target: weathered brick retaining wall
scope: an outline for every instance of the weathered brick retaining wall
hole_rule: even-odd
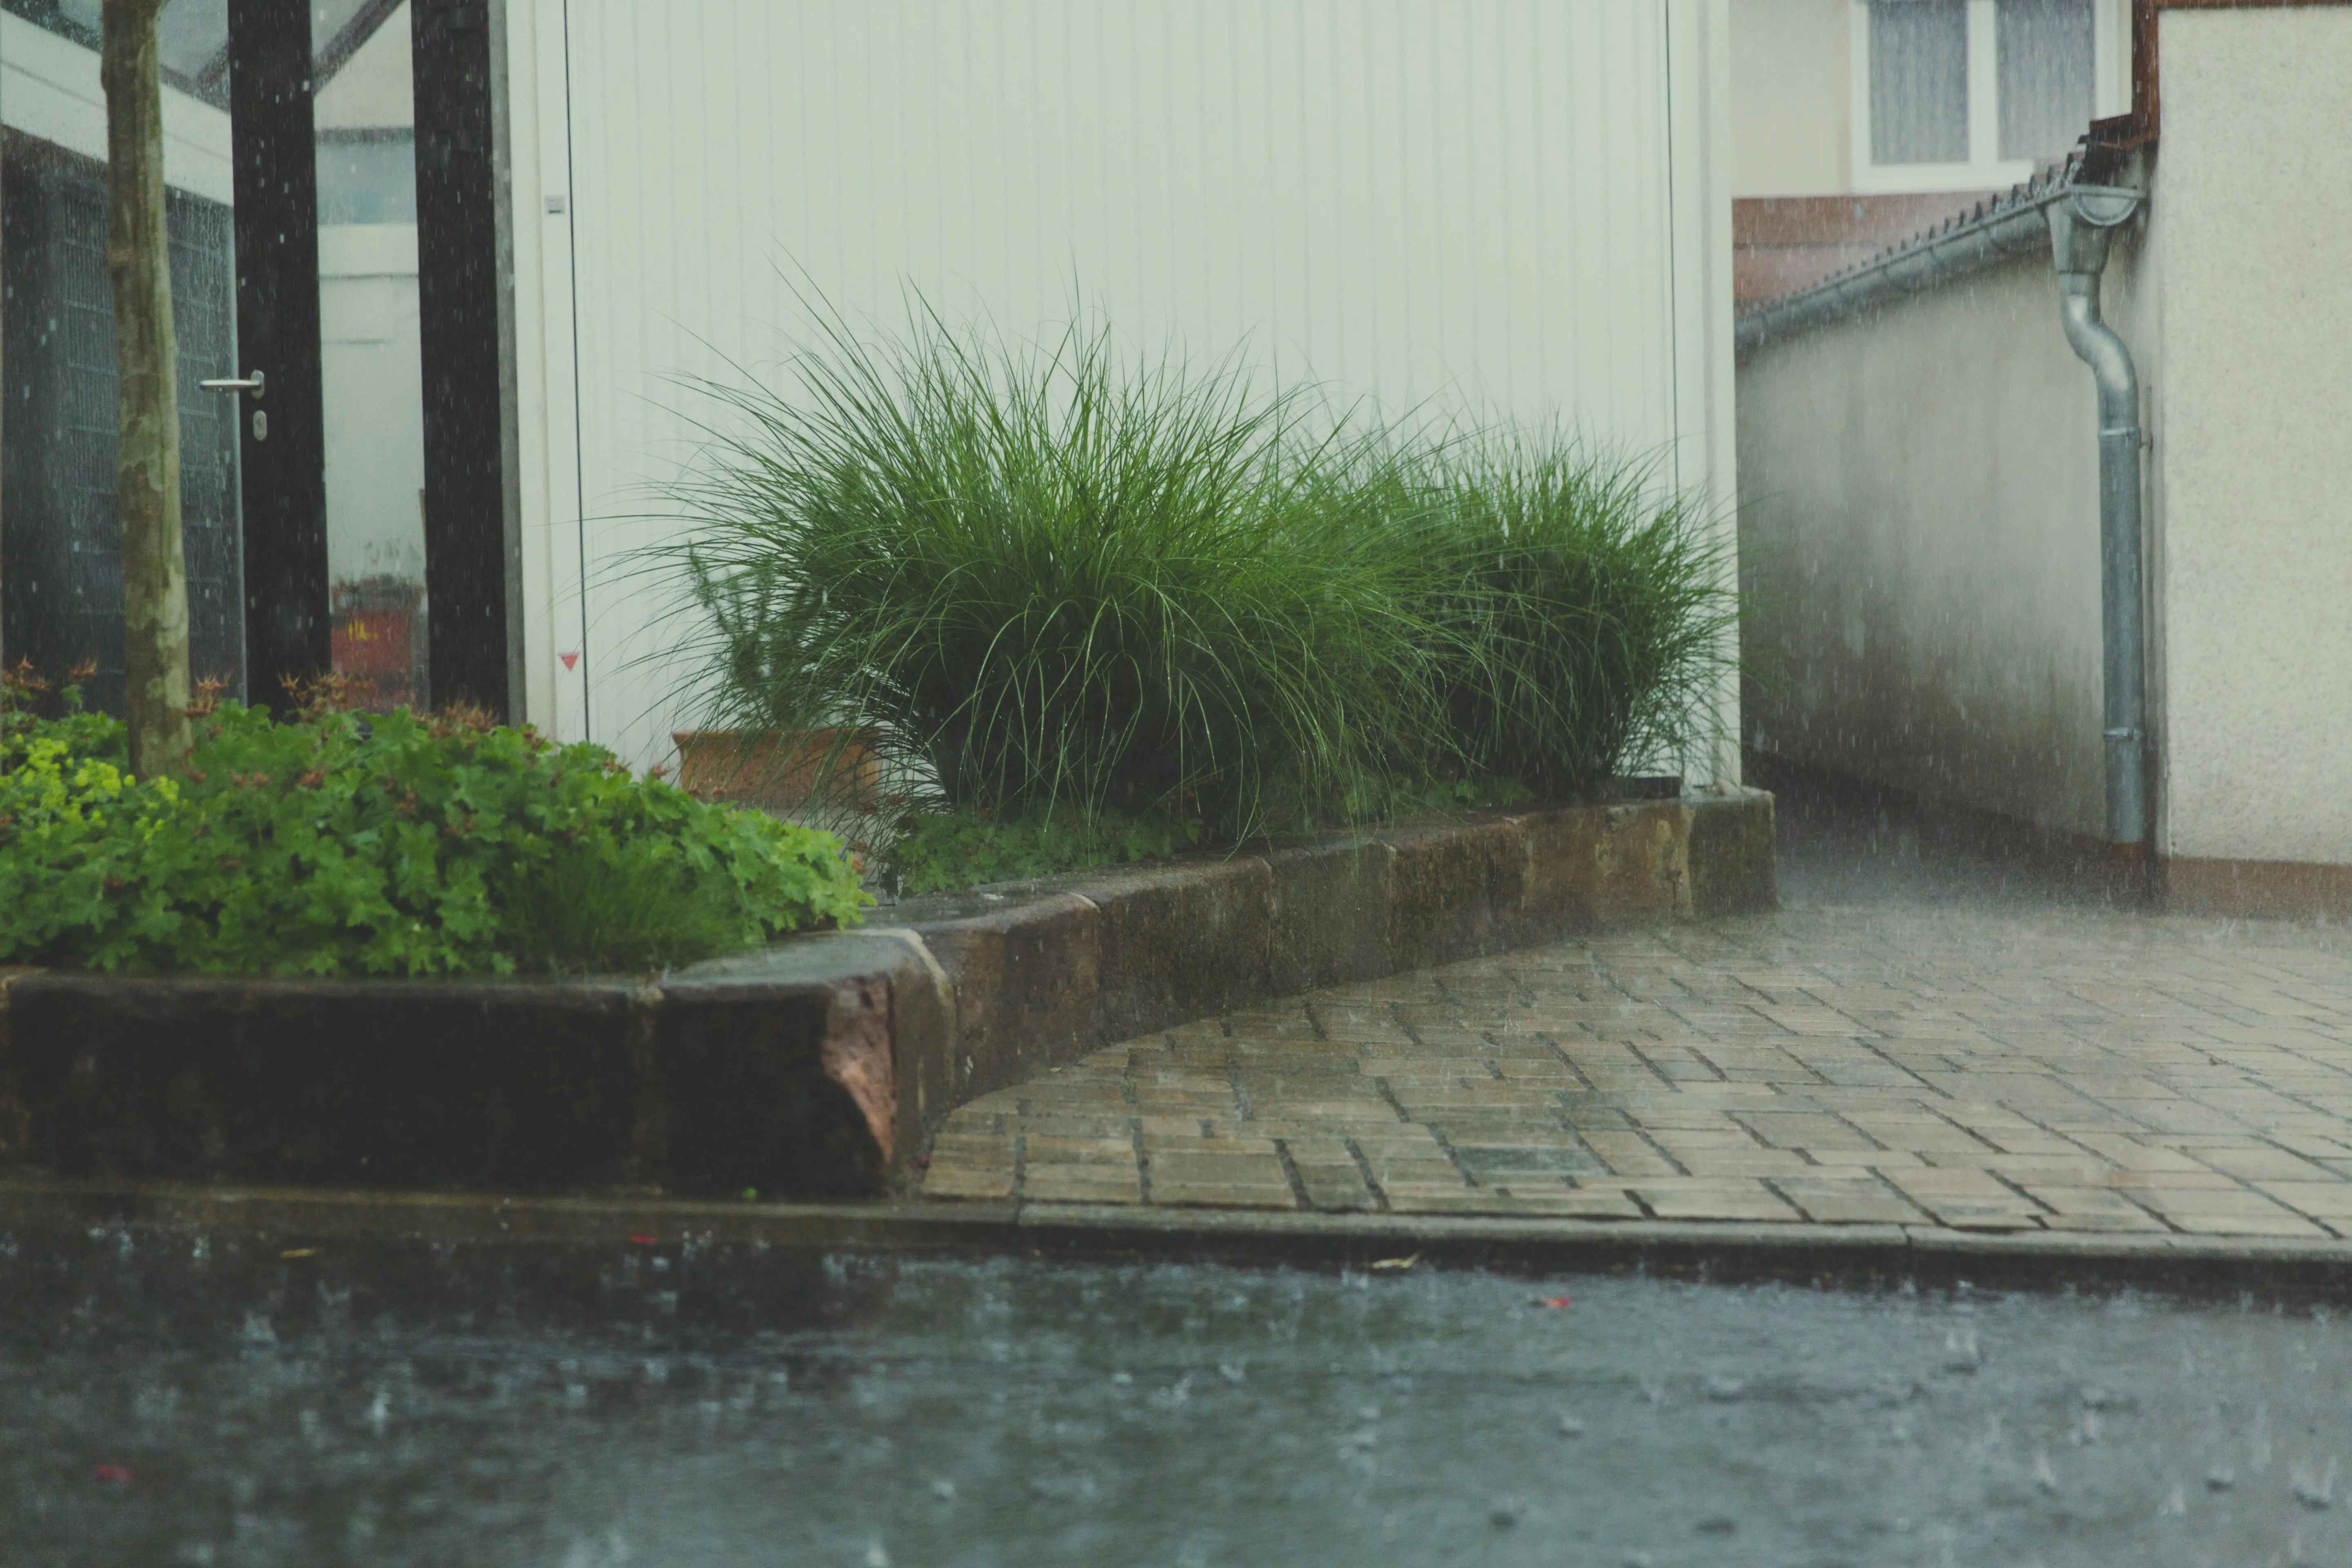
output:
[[[864,931],[813,935],[646,982],[341,982],[205,976],[127,980],[62,972],[0,973],[0,1164],[79,1176],[516,1191],[610,1190],[805,1198],[878,1193],[956,1104],[1122,1038],[1287,992],[1555,940],[1589,930],[1769,908],[1775,901],[1772,797],[1753,792],[1623,805],[1553,807],[1342,835],[1263,854],[1082,875],[899,904]]]

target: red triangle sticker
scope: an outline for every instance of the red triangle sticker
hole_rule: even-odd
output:
[[[577,665],[580,656],[577,652],[566,652],[559,654],[559,658],[567,671],[572,670]]]

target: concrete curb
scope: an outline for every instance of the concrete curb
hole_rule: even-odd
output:
[[[133,979],[61,972],[0,973],[0,1166],[121,1182],[205,1180],[515,1192],[635,1187],[682,1194],[821,1198],[877,1195],[905,1181],[912,1158],[955,1106],[1119,1040],[1320,984],[1375,977],[1600,929],[1774,907],[1773,798],[1757,791],[1485,814],[1327,837],[1269,853],[1076,876],[898,905],[885,926],[806,936],[647,981],[321,981],[208,975]]]
[[[1138,1209],[1121,1206],[899,1202],[781,1205],[628,1196],[530,1197],[294,1188],[226,1188],[0,1181],[0,1238],[16,1247],[75,1245],[109,1235],[232,1236],[289,1251],[419,1246],[497,1258],[516,1250],[664,1247],[699,1256],[731,1247],[918,1256],[1025,1256],[1073,1261],[1216,1262],[1252,1267],[1349,1268],[1402,1276],[1417,1268],[1474,1268],[1524,1274],[1636,1272],[1725,1283],[1780,1281],[1866,1289],[1902,1286],[2155,1290],[2169,1294],[2352,1302],[2352,1242],[2221,1237],[1972,1233],[1906,1226],[1526,1219],[1507,1217]]]
[[[0,978],[0,1156],[23,1168],[121,1182],[205,1180],[530,1192],[625,1185],[711,1195],[753,1189],[809,1198],[870,1194],[885,1187],[893,1156],[920,1122],[898,1102],[891,1052],[894,1023],[938,1035],[949,1015],[926,953],[902,933],[829,932],[647,982],[330,982],[232,976],[140,978],[35,972]]]

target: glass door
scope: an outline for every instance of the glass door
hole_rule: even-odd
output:
[[[120,712],[124,690],[122,593],[115,464],[117,395],[112,297],[106,268],[108,135],[99,69],[100,0],[0,0],[0,658],[54,686],[78,684],[91,705]],[[245,692],[237,445],[233,408],[200,383],[234,374],[236,358],[230,129],[226,89],[226,0],[168,0],[158,29],[166,132],[166,213],[175,321],[184,536],[193,676]]]
[[[431,692],[424,515],[424,433],[417,250],[415,108],[408,5],[380,0],[226,0],[227,81],[236,151],[238,374],[213,385],[239,403],[238,437],[244,487],[247,634],[257,700],[285,702],[288,686],[331,670],[345,698],[371,710],[427,703]]]
[[[166,0],[161,31],[194,671],[259,703],[285,706],[294,687],[331,673],[349,700],[373,710],[465,700],[506,712],[512,508],[505,503],[487,0]],[[6,279],[0,429],[0,658],[26,658],[54,678],[93,664],[92,700],[119,706],[121,689],[121,575],[114,516],[112,310],[104,262],[106,121],[97,59],[100,0],[0,0],[0,270]]]

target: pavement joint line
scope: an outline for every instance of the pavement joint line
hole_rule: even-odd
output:
[[[1316,1207],[1309,1196],[1304,1180],[1290,1149],[1288,1139],[1274,1140],[1276,1157],[1297,1208],[1302,1211],[1311,1211]]]
[[[1364,1182],[1375,1206],[1375,1212],[1387,1212],[1391,1206],[1387,1194],[1377,1179],[1368,1159],[1357,1140],[1350,1137],[1342,1140],[1343,1145],[1357,1167],[1360,1179]]]

